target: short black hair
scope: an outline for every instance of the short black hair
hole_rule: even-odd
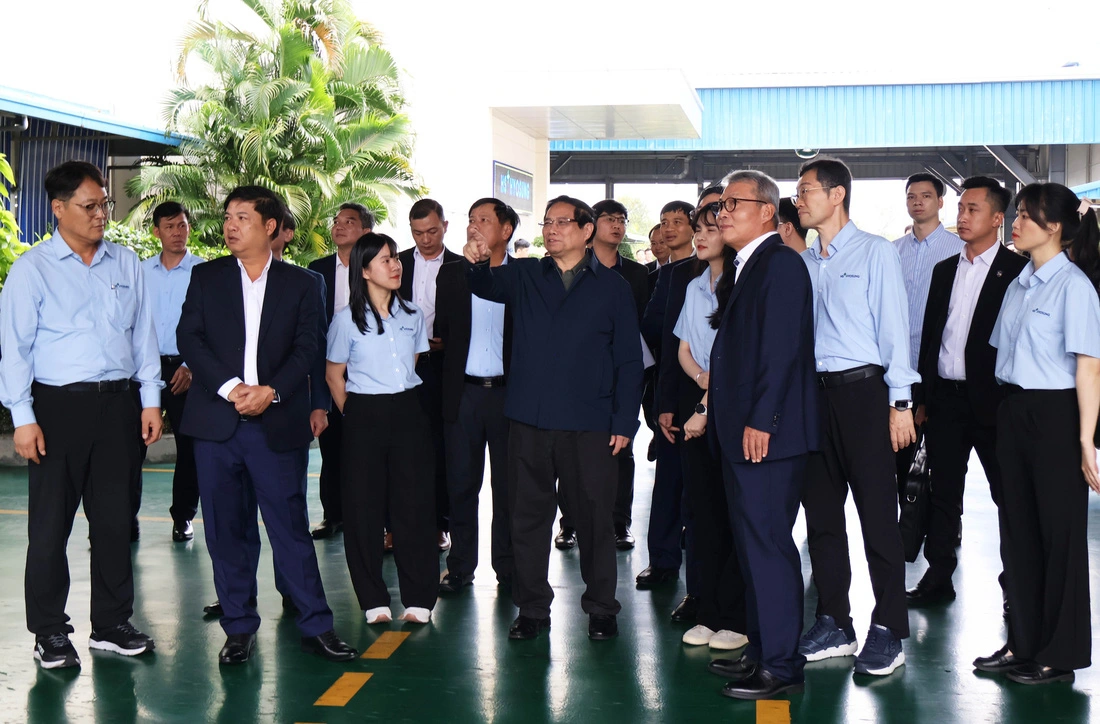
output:
[[[526,248],[530,248],[532,243],[527,240],[522,238],[516,240],[513,245],[515,249]]]
[[[365,206],[361,204],[353,202],[347,202],[340,205],[337,211],[337,215],[340,211],[347,210],[351,210],[356,212],[360,217],[361,224],[366,231],[372,231],[376,223],[376,219],[373,213]]]
[[[713,184],[703,189],[698,196],[698,201],[700,201],[707,196],[714,194],[721,195],[724,191],[724,187],[720,184]]]
[[[906,192],[914,183],[927,182],[932,184],[938,198],[943,198],[945,191],[945,185],[941,180],[932,174],[921,172],[909,176],[906,182]]]
[[[588,224],[593,225],[593,230],[586,242],[590,242],[595,233],[595,214],[592,208],[588,204],[581,200],[570,196],[562,195],[550,200],[547,204],[545,208],[544,214],[548,212],[550,208],[559,203],[563,203],[573,206],[573,220],[581,227]]]
[[[425,218],[434,213],[439,217],[440,221],[446,221],[442,205],[438,202],[429,198],[424,198],[415,202],[411,208],[409,214],[409,221],[417,220]]]
[[[70,160],[59,165],[49,170],[44,179],[44,185],[49,201],[57,200],[66,201],[72,198],[79,186],[89,179],[95,182],[100,187],[106,187],[106,180],[98,167],[86,161]]]
[[[475,209],[484,205],[492,205],[494,211],[500,224],[509,224],[513,230],[504,241],[510,241],[512,237],[519,225],[519,218],[517,213],[513,208],[497,198],[491,197],[486,197],[477,200],[470,207],[468,214],[472,214]]]
[[[596,218],[605,215],[620,214],[628,218],[628,212],[625,206],[616,200],[612,199],[606,199],[598,202],[591,207]]]
[[[807,232],[801,224],[793,201],[787,197],[781,198],[777,213],[780,223],[791,223],[795,231],[799,237],[805,240],[807,236]]]
[[[297,227],[296,221],[293,215],[288,208],[284,208],[284,213],[281,228],[284,230],[288,229],[292,231],[295,231]]]
[[[676,212],[678,211],[682,213],[690,220],[696,207],[685,201],[678,200],[667,203],[663,206],[660,212],[661,217],[662,216],[667,213]]]
[[[815,171],[819,184],[827,188],[843,188],[845,192],[843,207],[845,212],[850,212],[850,207],[852,180],[851,171],[844,162],[837,158],[826,156],[820,156],[801,165],[798,171],[798,176],[800,177],[811,171]]]
[[[983,188],[987,190],[987,199],[995,213],[1005,213],[1012,198],[1011,192],[1000,184],[997,180],[987,176],[973,176],[964,180],[960,186],[964,190]]]
[[[234,201],[243,201],[252,202],[254,208],[265,224],[269,220],[276,220],[276,228],[270,238],[274,239],[279,232],[283,221],[285,206],[276,194],[265,187],[250,185],[236,187],[230,192],[223,205],[223,210],[227,210],[230,203]]]
[[[154,227],[159,226],[160,221],[164,219],[170,219],[182,214],[190,224],[191,218],[189,211],[183,204],[173,201],[167,201],[159,204],[155,207],[152,213],[152,222]]]
[[[652,243],[653,234],[661,229],[660,223],[656,223],[648,232],[647,237]]]

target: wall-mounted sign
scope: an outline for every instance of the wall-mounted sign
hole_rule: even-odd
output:
[[[499,162],[493,161],[493,195],[511,206],[518,212],[533,213],[533,175],[529,173]]]

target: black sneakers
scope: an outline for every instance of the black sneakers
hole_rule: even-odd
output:
[[[37,635],[33,655],[42,668],[48,669],[72,667],[79,667],[81,663],[79,657],[68,636],[64,633]]]
[[[113,627],[101,630],[93,630],[89,640],[89,647],[112,652],[127,656],[135,656],[155,649],[155,643],[151,638],[135,629],[129,621]]]

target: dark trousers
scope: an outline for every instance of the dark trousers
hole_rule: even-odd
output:
[[[173,477],[172,500],[170,514],[175,522],[191,521],[198,511],[199,495],[195,463],[193,439],[189,436],[180,433],[181,422],[187,395],[186,391],[176,396],[171,391],[171,379],[182,363],[182,357],[161,356],[162,378],[166,385],[161,394],[161,406],[166,412],[173,431],[176,449],[176,459]]]
[[[437,599],[439,578],[439,557],[435,529],[434,469],[433,448],[424,444],[431,434],[416,391],[408,390],[402,393],[369,395],[349,394],[344,408],[343,475],[342,493],[345,502],[344,547],[351,578],[361,609],[366,610],[389,605],[391,599],[382,575],[384,528],[387,514],[394,541],[394,553],[403,606],[433,609]]]
[[[139,414],[138,432],[132,443],[136,447],[139,464],[131,471],[130,484],[130,502],[132,514],[132,523],[135,529],[138,525],[138,517],[141,505],[143,492],[143,478],[142,471],[147,455],[147,446],[141,436],[140,416],[142,409],[139,387],[136,383],[131,386],[129,393]]]
[[[731,451],[739,462],[733,464],[724,453],[722,459],[730,522],[747,585],[746,595],[748,624],[746,633],[750,641],[746,654],[775,676],[787,682],[802,681],[805,658],[797,652],[803,621],[803,585],[800,555],[792,535],[804,486],[807,455],[758,463],[744,463],[741,450]]]
[[[1003,480],[1003,500],[999,512],[1010,615],[1008,648],[1020,658],[1067,671],[1090,666],[1091,637],[1087,525],[1088,489],[1081,470],[1078,406],[1075,389],[1063,390],[1030,390],[1008,395],[999,408],[996,447]]]
[[[656,463],[647,540],[650,566],[668,569],[679,569],[682,561],[682,552],[680,544],[684,523],[681,513],[681,505],[683,494],[683,477],[679,444],[671,444],[660,431],[657,435]],[[676,420],[675,424],[678,428],[682,424]]]
[[[334,406],[328,414],[328,426],[317,439],[322,461],[319,479],[319,494],[322,505],[324,519],[332,523],[343,522],[344,517],[341,493],[341,472],[343,429],[343,416]]]
[[[819,596],[817,615],[831,615],[842,628],[851,622],[849,593],[851,572],[844,508],[850,486],[859,516],[872,587],[876,602],[870,621],[886,627],[901,639],[909,635],[908,613],[905,595],[905,570],[904,551],[899,527],[895,469],[896,459],[889,436],[888,390],[882,377],[876,376],[823,391],[824,435],[822,452],[811,454],[807,466],[806,486],[803,496],[813,577]]]
[[[451,549],[447,558],[447,568],[452,575],[472,576],[478,564],[478,504],[484,476],[486,445],[489,451],[493,515],[491,529],[491,562],[498,579],[511,578],[513,571],[513,558],[508,507],[507,464],[508,421],[503,412],[506,387],[491,388],[464,382],[456,421],[445,423],[446,466],[450,504]]]
[[[261,544],[256,517],[259,509],[268,534],[279,591],[292,600],[300,612],[297,623],[302,636],[314,636],[333,629],[333,617],[325,598],[309,524],[303,480],[308,460],[308,447],[278,453],[268,448],[261,421],[241,422],[229,440],[217,442],[198,439],[194,441],[206,544],[212,560],[215,589],[224,611],[221,624],[227,634],[252,634],[259,629],[260,617],[249,599],[255,597],[257,568]]]
[[[436,523],[438,530],[449,531],[449,505],[446,469],[446,456],[444,440],[444,426],[442,412],[442,356],[440,352],[419,355],[415,371],[423,383],[416,388],[429,426],[430,433],[429,444],[432,448],[435,462],[434,472]]]
[[[554,594],[547,577],[552,530],[559,495],[564,499],[577,531],[581,575],[587,587],[581,599],[582,609],[589,614],[616,614],[622,609],[615,597],[617,577],[614,532],[611,513],[616,491],[616,462],[608,443],[611,433],[544,430],[512,421],[509,436],[509,497],[514,555],[513,599],[521,615],[536,618],[548,617]],[[555,479],[561,484],[555,493]]]
[[[746,586],[733,536],[721,463],[712,453],[706,436],[682,442],[680,454],[683,472],[685,509],[691,513],[693,538],[692,555],[688,555],[689,573],[693,565],[698,569],[698,583],[694,592],[700,598],[697,622],[715,631],[724,630],[742,632],[746,631]]]
[[[976,450],[989,483],[992,500],[999,508],[1002,488],[1000,469],[996,459],[996,427],[981,424],[976,417],[964,384],[945,381],[936,387],[935,398],[929,401],[933,412],[925,425],[929,468],[932,472],[929,501],[930,505],[928,531],[924,546],[924,556],[929,565],[924,577],[931,585],[949,584],[958,562],[955,545],[963,511],[964,483],[971,451]]]
[[[616,497],[612,513],[613,522],[616,526],[621,525],[628,527],[632,524],[632,510],[634,490],[634,477],[636,469],[635,461],[632,449],[628,446],[617,456],[617,484]],[[560,525],[564,528],[574,527],[572,520],[563,500],[559,497],[559,506],[561,510]]]
[[[93,629],[106,629],[129,620],[133,612],[134,592],[130,552],[131,480],[135,469],[141,470],[134,439],[139,435],[139,411],[129,391],[112,393],[74,392],[35,383],[32,387],[35,415],[43,433],[47,451],[39,463],[29,463],[28,540],[25,576],[25,604],[28,630],[37,635],[74,632],[65,611],[70,582],[66,546],[81,500],[89,524],[91,601],[90,616]]]

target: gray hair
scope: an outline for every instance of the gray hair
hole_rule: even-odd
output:
[[[723,186],[727,186],[732,183],[746,181],[754,184],[759,201],[765,201],[773,206],[777,213],[780,201],[780,194],[778,186],[775,180],[766,174],[757,170],[746,169],[731,171],[723,180]]]

